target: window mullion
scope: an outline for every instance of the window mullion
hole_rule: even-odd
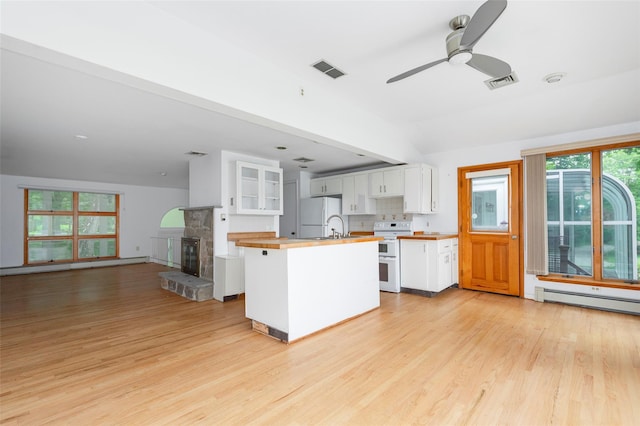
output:
[[[603,230],[602,221],[602,177],[601,154],[600,150],[593,150],[591,154],[592,158],[592,227],[593,249],[593,278],[596,280],[603,280],[603,257],[602,243],[603,239],[602,234]]]
[[[72,246],[73,254],[73,260],[74,262],[79,260],[79,254],[78,256],[79,246],[79,193],[74,191],[73,194],[73,224],[74,222],[73,231],[73,248]]]
[[[23,227],[24,231],[23,236],[24,237],[23,244],[23,264],[29,264],[29,249],[28,245],[29,233],[29,214],[28,210],[29,204],[29,189],[24,189],[24,220]]]

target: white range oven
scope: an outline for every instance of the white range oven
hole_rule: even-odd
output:
[[[413,227],[411,221],[380,221],[374,223],[374,235],[383,237],[385,239],[379,242],[379,270],[380,290],[390,292],[400,293],[400,263],[399,242],[396,238],[401,235],[413,235]]]

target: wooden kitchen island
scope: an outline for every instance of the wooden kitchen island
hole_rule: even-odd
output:
[[[246,317],[252,320],[253,329],[288,343],[380,307],[378,264],[378,242],[383,238],[372,236],[337,239],[287,239],[243,240],[236,242],[237,246],[244,247],[245,271],[245,307]]]

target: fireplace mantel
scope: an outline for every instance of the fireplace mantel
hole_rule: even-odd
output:
[[[222,206],[202,206],[200,207],[187,207],[179,209],[179,210],[184,211],[190,211],[205,210],[209,210],[217,208],[222,208]]]

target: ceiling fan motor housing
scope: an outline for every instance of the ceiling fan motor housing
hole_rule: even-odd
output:
[[[471,49],[460,49],[460,44],[465,30],[471,18],[467,15],[460,15],[453,18],[449,23],[449,27],[454,31],[447,36],[446,42],[447,54],[449,62],[455,64],[460,64],[468,62],[471,58]]]
[[[468,62],[471,58],[471,53],[472,49],[460,49],[460,44],[464,31],[464,27],[456,30],[448,35],[446,41],[447,55],[450,62],[455,64],[460,63],[464,63]],[[461,56],[458,60],[457,56]]]

